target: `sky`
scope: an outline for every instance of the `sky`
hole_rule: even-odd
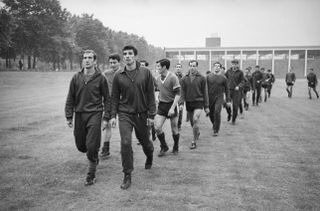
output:
[[[121,31],[138,35],[145,38],[148,43],[155,46],[164,48],[183,47],[205,47],[205,38],[213,36],[221,37],[221,47],[268,46],[299,46],[320,45],[320,0],[160,0],[96,0],[92,1],[74,0],[60,0],[61,6],[73,14],[80,15],[84,13],[92,14],[106,26],[115,31]]]

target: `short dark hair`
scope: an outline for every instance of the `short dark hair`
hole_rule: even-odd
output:
[[[145,63],[145,66],[148,67],[149,65],[149,63],[145,60],[141,60],[140,63]]]
[[[97,55],[96,54],[93,50],[87,49],[86,51],[85,49],[82,55],[82,59],[83,59],[83,55],[88,53],[92,53],[93,55],[94,60],[98,59],[97,58]]]
[[[126,50],[133,50],[135,57],[138,53],[137,49],[133,46],[131,45],[126,45],[128,46],[124,46],[124,49],[123,47],[122,52],[124,52]]]
[[[312,71],[314,71],[314,69],[312,68],[309,69]]]
[[[179,64],[182,68],[182,64],[181,63],[177,63],[175,66],[177,67]]]
[[[108,58],[108,62],[110,59],[117,60],[119,63],[121,59],[119,54],[111,54]]]
[[[220,62],[216,62],[213,64],[215,67],[215,64],[219,64],[219,66],[221,69],[222,65]]]
[[[255,68],[260,68],[260,66],[258,65],[256,65]]]
[[[155,63],[159,63],[161,67],[166,66],[166,69],[169,70],[170,66],[170,61],[167,59],[162,59],[160,60],[159,60]]]
[[[189,65],[194,62],[196,63],[196,66],[198,66],[198,61],[196,60],[191,60],[190,62],[189,60]]]

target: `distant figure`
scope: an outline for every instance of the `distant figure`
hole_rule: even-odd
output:
[[[286,73],[286,76],[285,81],[287,85],[286,91],[287,91],[289,99],[290,97],[291,99],[293,92],[293,90],[292,89],[296,79],[295,73],[293,71],[292,73],[292,68],[290,68],[290,72]]]
[[[268,96],[269,99],[271,95],[271,93],[272,87],[275,81],[275,77],[273,73],[272,74],[271,69],[268,69],[267,72],[270,76],[270,79],[267,90]]]
[[[94,65],[96,61],[96,55],[94,51],[90,50],[86,50],[83,54],[82,61],[83,69],[74,75],[70,83],[69,90],[65,106],[65,116],[67,121],[67,125],[71,128],[73,127],[73,118],[74,120],[74,136],[77,149],[81,152],[86,153],[89,162],[88,167],[88,171],[85,183],[85,185],[91,185],[95,183],[96,179],[95,175],[97,166],[99,162],[98,153],[100,147],[101,137],[101,125],[103,122],[103,128],[106,127],[110,118],[110,99],[107,81],[98,69]]]
[[[255,70],[252,74],[253,85],[252,88],[252,105],[255,106],[255,105],[258,106],[261,95],[261,84],[263,76],[260,70],[260,66],[258,65],[255,66]]]
[[[22,60],[19,60],[19,68],[21,72],[23,69],[23,64]]]
[[[264,68],[261,68],[262,76],[263,76],[262,79],[261,85],[263,89],[264,95],[264,102],[266,102],[268,97],[268,89],[271,83],[271,75],[267,72],[266,72]]]
[[[179,62],[177,65],[176,63],[175,69],[175,73],[179,80],[179,84],[181,85],[181,81],[183,77],[183,74],[181,70],[182,68],[182,66]],[[179,109],[178,124],[178,129],[180,132],[182,123],[183,111],[184,103],[181,104],[182,106],[179,105]]]
[[[310,68],[310,71],[307,76],[308,85],[308,89],[309,99],[312,99],[311,92],[311,90],[312,88],[315,93],[318,99],[319,97],[319,95],[316,89],[317,83],[317,77],[315,73],[313,72],[313,68]]]
[[[244,90],[243,98],[244,106],[245,110],[248,110],[249,108],[249,103],[247,101],[247,96],[250,91],[251,89],[252,91],[252,76],[249,68],[246,68],[244,72],[244,88],[243,92]]]

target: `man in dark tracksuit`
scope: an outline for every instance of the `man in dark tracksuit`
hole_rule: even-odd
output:
[[[182,76],[183,78],[183,73],[181,71],[182,66],[179,62],[177,65],[176,63],[175,69],[175,73],[179,80],[179,84],[181,84]],[[183,111],[183,106],[181,110],[180,108],[180,106],[179,104],[178,125],[178,129],[180,132],[182,123]],[[184,105],[183,103],[182,106]]]
[[[246,68],[244,74],[244,93],[243,97],[244,107],[247,111],[249,108],[249,103],[247,101],[247,94],[251,89],[252,91],[252,76],[250,72],[250,68]]]
[[[152,165],[154,148],[153,147],[153,143],[149,138],[150,132],[149,125],[153,124],[153,120],[156,112],[156,107],[153,76],[150,70],[144,67],[140,67],[140,63],[136,61],[137,49],[133,46],[124,46],[123,51],[123,59],[126,64],[124,68],[116,73],[114,77],[112,91],[112,102],[111,123],[114,127],[116,122],[115,118],[118,113],[120,135],[121,139],[121,156],[124,175],[123,183],[121,186],[122,189],[126,189],[130,187],[131,183],[131,173],[134,169],[133,164],[132,137],[132,132],[134,127],[136,136],[141,145],[146,156],[145,169],[150,169]]]
[[[65,114],[69,128],[73,128],[73,114],[75,111],[74,130],[75,142],[78,150],[86,154],[89,161],[89,165],[85,185],[91,185],[95,183],[96,166],[98,165],[98,152],[100,147],[101,135],[101,128],[102,114],[104,109],[103,125],[104,129],[106,127],[110,118],[110,100],[107,81],[103,75],[93,66],[96,59],[96,56],[94,52],[90,50],[86,50],[83,55],[83,64],[84,68],[79,72],[74,75],[70,83],[69,93],[68,94],[65,107]]]
[[[186,102],[186,109],[190,119],[190,123],[193,130],[193,139],[189,148],[193,150],[197,148],[196,142],[199,140],[200,133],[199,126],[199,122],[202,110],[204,109],[206,114],[209,114],[208,94],[207,89],[206,77],[200,74],[197,69],[198,65],[198,61],[192,59],[189,63],[190,69],[186,75],[182,78],[181,83],[180,109],[182,109],[182,103]]]
[[[290,97],[291,99],[293,92],[293,90],[292,89],[296,79],[295,73],[290,69],[290,72],[286,73],[286,76],[285,81],[287,85],[286,91],[287,91],[289,99]]]
[[[252,102],[253,106],[258,106],[261,95],[261,88],[262,88],[261,84],[263,77],[262,73],[261,73],[259,65],[257,65],[255,66],[255,70],[252,74],[253,85],[252,96]]]
[[[308,89],[309,99],[312,99],[311,92],[311,90],[312,88],[315,93],[318,99],[319,97],[319,95],[316,89],[317,83],[318,83],[316,74],[313,72],[313,68],[310,68],[310,71],[307,76],[308,85]]]
[[[238,65],[239,63],[239,61],[235,59],[231,61],[232,66],[225,74],[228,80],[228,85],[230,93],[230,97],[232,102],[232,124],[235,124],[236,119],[238,114],[238,110],[241,99],[241,94],[244,84],[244,75],[242,71],[240,70]]]
[[[228,102],[230,101],[229,96],[229,91],[226,77],[222,74],[220,73],[220,69],[222,66],[219,62],[215,62],[213,68],[214,68],[213,72],[209,73],[207,76],[208,95],[209,99],[209,109],[210,111],[209,116],[211,121],[213,125],[213,136],[218,136],[219,131],[221,122],[221,114],[222,106],[224,102],[224,93],[226,97],[226,101]]]

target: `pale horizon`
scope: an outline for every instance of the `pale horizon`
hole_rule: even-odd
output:
[[[249,47],[260,46],[305,46],[320,45],[320,15],[319,11],[320,5],[320,1],[316,0],[272,0],[268,1],[258,0],[198,0],[166,0],[162,1],[140,0],[135,1],[125,0],[112,1],[108,0],[84,1],[68,0],[60,0],[61,6],[73,14],[78,15],[85,13],[94,15],[94,17],[102,22],[104,26],[116,31],[121,31],[138,35],[145,38],[148,43],[155,46],[164,48],[185,47],[205,47],[205,38],[213,35],[221,37],[221,47],[241,47],[245,46]]]

